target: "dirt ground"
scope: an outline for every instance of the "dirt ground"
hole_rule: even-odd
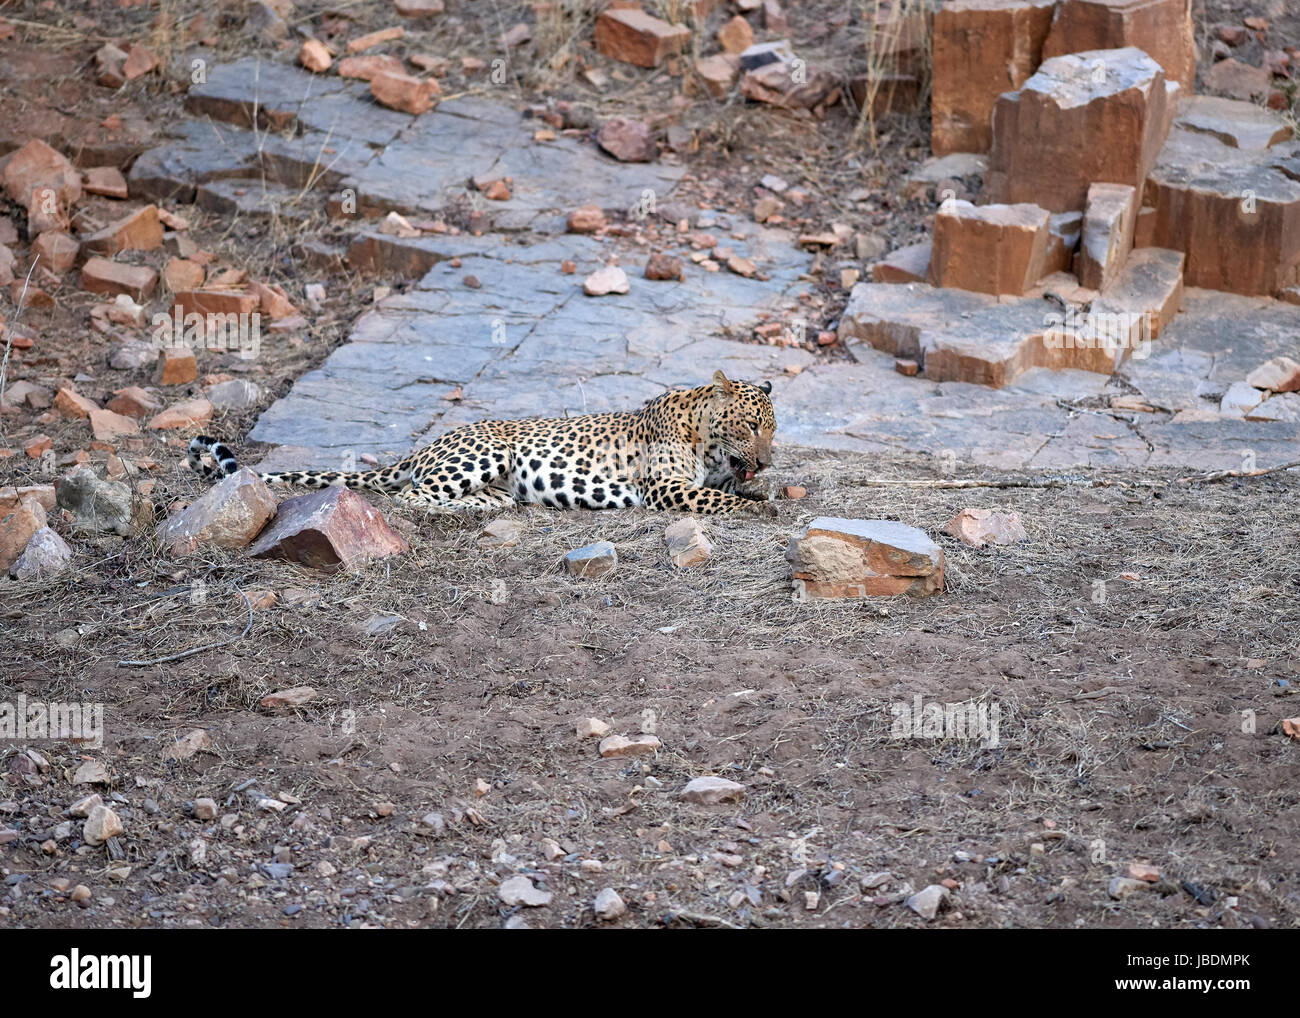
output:
[[[485,552],[475,542],[483,519],[431,520],[383,506],[413,551],[355,574],[328,574],[218,551],[172,560],[149,538],[80,540],[73,570],[52,581],[0,584],[0,698],[104,703],[104,748],[41,742],[42,768],[16,745],[0,743],[0,826],[21,834],[0,847],[0,924],[26,927],[343,926],[1258,927],[1300,926],[1296,742],[1280,732],[1300,680],[1300,476],[1294,471],[1245,480],[1189,482],[1170,472],[1079,471],[1062,486],[955,489],[866,484],[951,477],[923,456],[880,460],[779,446],[773,480],[809,488],[774,521],[704,520],[715,554],[703,567],[675,570],[663,549],[667,513],[514,511],[528,528],[517,547]],[[885,231],[892,247],[915,239],[929,208],[897,199],[902,171],[928,154],[926,117],[888,118],[873,149],[841,106],[820,122],[759,108],[697,104],[682,116],[698,133],[687,186],[744,209],[761,174],[783,173],[809,189],[808,220]],[[183,95],[162,81],[130,86],[107,101],[85,73],[101,41],[154,31],[157,6],[7,3],[0,10],[22,33],[0,53],[0,70],[20,118],[53,93],[63,114],[86,121],[128,106],[151,130],[177,111]],[[785,540],[816,515],[897,519],[935,534],[948,559],[944,595],[821,605],[792,599]],[[256,366],[260,404],[217,420],[210,430],[239,437],[264,408],[343,339],[376,282],[336,273],[306,341],[271,345]],[[70,288],[37,320],[42,345],[22,363],[33,376],[70,378],[102,368],[101,342],[85,327],[93,298]],[[306,279],[297,238],[271,228],[249,235],[195,211],[193,233],[231,265],[258,264],[298,302]],[[665,76],[628,68],[629,86],[601,96],[578,81],[520,72],[521,103],[551,94],[589,102],[601,114],[661,108],[677,86]],[[893,710],[923,703],[984,705],[1000,717],[998,740],[897,738]],[[93,786],[122,818],[126,833],[97,848],[59,831],[69,805],[93,789],[70,782],[83,757],[103,762],[112,783]],[[966,506],[1016,510],[1030,539],[1008,548],[973,550],[939,531]],[[462,12],[420,41],[456,64],[516,21],[523,5],[501,5],[491,24]],[[151,460],[157,512],[202,490],[180,463],[186,436],[129,450]],[[593,716],[627,737],[651,731],[663,744],[652,756],[604,759],[574,725]],[[559,567],[564,552],[599,539],[617,545],[619,569],[602,580],[573,579]],[[680,801],[681,787],[704,774],[745,784],[742,801],[709,807]],[[504,904],[498,885],[523,872],[552,898],[539,908]],[[344,7],[342,38],[390,23],[386,3]],[[951,895],[930,922],[902,904],[910,893],[947,880]],[[1118,899],[1107,888],[1136,862],[1158,867],[1158,880]],[[832,32],[808,43],[811,52],[848,61],[858,40]],[[85,445],[84,426],[43,424],[60,456]],[[834,4],[789,5],[796,28],[833,23]],[[317,694],[301,708],[263,708],[266,694],[303,685]],[[48,483],[17,457],[0,461],[0,484]],[[166,760],[174,741],[202,728],[211,745],[181,761]],[[592,903],[612,887],[628,909],[613,921],[596,917]],[[165,2],[160,10],[180,26],[215,5]],[[1197,5],[1199,27],[1233,16],[1233,4]],[[250,612],[241,593],[275,592],[275,605]],[[217,646],[181,660],[125,667],[207,644]],[[2,422],[9,443],[34,421],[13,414]],[[835,321],[838,298],[826,281],[821,325]],[[252,43],[223,33],[217,47],[228,55]],[[194,800],[214,799],[218,816],[198,820]],[[320,20],[329,5],[300,3],[300,14]],[[115,373],[113,388],[148,379]]]

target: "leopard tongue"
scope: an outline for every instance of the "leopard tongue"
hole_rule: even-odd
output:
[[[747,480],[751,479],[755,477],[755,471],[751,470],[746,470],[744,473],[744,479]]]

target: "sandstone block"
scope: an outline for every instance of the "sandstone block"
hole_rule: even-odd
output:
[[[1196,76],[1196,49],[1190,0],[1061,0],[1042,51],[1045,59],[1068,53],[1135,47],[1145,52],[1161,66],[1167,79],[1178,83],[1185,94],[1191,94]]]
[[[895,594],[928,595],[943,591],[944,553],[923,531],[897,522],[819,517],[808,524],[804,531],[790,542],[786,557],[792,566],[796,599],[858,597]]]
[[[1271,295],[1300,281],[1300,150],[1295,141],[1262,150],[1232,147],[1210,134],[1175,127],[1145,183],[1144,204],[1154,207],[1153,244],[1186,253],[1185,284],[1243,294]]]
[[[1082,286],[1102,291],[1112,283],[1124,265],[1132,246],[1139,193],[1132,185],[1096,183],[1090,186],[1082,223],[1081,242],[1075,264],[1075,274]]]
[[[988,152],[992,139],[991,119],[998,95],[1020,88],[1041,64],[1043,46],[1051,26],[1056,0],[948,0],[934,16],[931,108],[932,114],[931,143],[935,156],[958,152]]]
[[[409,548],[406,541],[392,529],[380,512],[355,493],[341,486],[334,486],[287,500],[280,505],[275,520],[249,549],[251,556],[285,558],[314,568],[354,570],[373,560],[407,552]]]
[[[949,201],[944,203],[935,217],[928,281],[933,285],[965,289],[983,293],[1021,295],[1044,276],[1049,236],[1049,212],[1033,204],[975,206],[967,201]]]
[[[1161,66],[1140,50],[1127,48],[1068,54],[1047,60],[1019,91],[1004,94],[997,99],[984,197],[991,202],[1034,202],[1055,213],[1083,209],[1089,185],[1099,181],[1141,187],[1168,134],[1172,112],[1170,95]]]

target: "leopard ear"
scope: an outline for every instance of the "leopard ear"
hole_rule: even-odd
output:
[[[766,380],[755,386],[766,394],[770,395],[772,390],[772,386],[771,382]]]
[[[713,383],[715,391],[715,395],[728,399],[734,396],[734,387],[731,381],[727,378],[721,369],[715,371],[713,378]]]

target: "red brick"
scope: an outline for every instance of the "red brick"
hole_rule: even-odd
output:
[[[613,10],[607,9],[598,18],[594,34],[596,47],[601,54],[610,58],[644,67],[657,67],[669,56],[679,53],[691,34],[685,25],[673,25],[638,10],[620,9]]]
[[[116,263],[100,257],[93,257],[86,262],[81,271],[81,287],[89,292],[113,295],[124,293],[139,301],[146,299],[157,287],[158,275],[152,268]]]
[[[154,250],[162,245],[163,233],[157,206],[151,204],[135,211],[85,238],[81,244],[86,252],[109,256],[128,250]]]

